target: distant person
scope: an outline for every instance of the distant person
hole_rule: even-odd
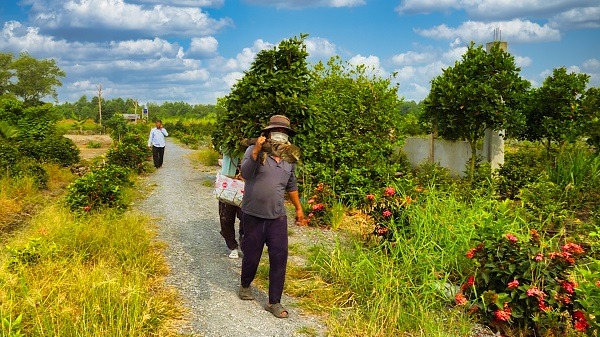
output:
[[[166,130],[163,126],[161,120],[156,120],[155,127],[151,129],[148,141],[148,147],[152,149],[154,166],[158,169],[158,168],[162,167],[164,157],[164,153],[166,144],[165,137],[168,136],[168,132]]]
[[[269,288],[268,303],[265,309],[278,318],[288,318],[288,312],[280,303],[283,292],[288,254],[288,234],[286,210],[284,200],[286,191],[296,210],[296,223],[304,223],[304,215],[299,197],[295,173],[295,164],[282,159],[286,156],[278,150],[279,145],[289,145],[288,137],[292,132],[289,119],[281,115],[272,116],[269,124],[263,131],[263,135],[256,140],[255,145],[250,146],[246,151],[241,164],[242,176],[245,180],[245,190],[242,206],[244,230],[244,236],[242,240],[243,255],[241,275],[241,284],[238,296],[243,300],[254,300],[250,286],[255,277],[265,243],[268,247],[269,261]]]
[[[220,225],[221,229],[220,234],[225,240],[226,245],[230,251],[228,257],[236,260],[239,256],[240,247],[236,239],[235,226],[236,215],[240,221],[239,228],[239,239],[242,240],[243,234],[243,225],[240,207],[219,201],[219,209]],[[238,166],[239,168],[240,158],[230,156],[224,152],[221,173],[231,178],[235,178],[239,173]]]

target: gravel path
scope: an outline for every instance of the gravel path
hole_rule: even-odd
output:
[[[219,231],[217,202],[212,195],[212,188],[203,185],[203,181],[214,180],[215,170],[195,170],[186,155],[193,152],[169,141],[165,153],[165,162],[162,168],[147,178],[147,184],[154,186],[151,194],[139,205],[140,209],[158,219],[159,239],[169,244],[166,253],[171,272],[167,282],[177,288],[190,312],[190,316],[180,329],[182,334],[193,336],[218,337],[274,337],[305,336],[302,332],[324,330],[316,318],[304,315],[294,308],[292,299],[285,297],[282,302],[290,311],[290,319],[277,319],[263,309],[267,296],[261,292],[255,292],[258,301],[241,301],[237,297],[241,259],[233,260],[226,257],[227,249]]]

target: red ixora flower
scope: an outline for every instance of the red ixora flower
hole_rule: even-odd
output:
[[[574,326],[575,329],[579,331],[585,331],[590,327],[587,321],[584,313],[578,310],[573,313],[573,317],[575,321]]]
[[[314,212],[313,214],[312,212],[308,214],[309,219],[310,218],[314,217]]]
[[[471,287],[473,287],[475,283],[474,276],[469,276],[467,280],[461,287],[461,291],[464,291]]]
[[[382,214],[383,216],[383,217],[387,218],[392,216],[392,212],[388,210],[384,210]]]
[[[375,200],[375,195],[371,194],[367,194],[366,197],[367,199],[371,201]]]
[[[534,258],[535,261],[539,262],[544,260],[544,255],[542,253],[538,253]]]
[[[596,280],[596,284],[595,282],[596,286],[600,287],[600,280],[598,280],[597,282]]]
[[[308,204],[312,204],[316,201],[314,199],[310,199],[309,201],[308,199]]]
[[[323,204],[319,203],[320,204],[316,204],[312,206],[312,210],[318,211],[323,210],[324,206]]]
[[[505,235],[506,239],[513,243],[514,243],[518,242],[518,238],[512,234],[510,233],[509,233]]]
[[[566,293],[570,294],[574,294],[576,286],[577,286],[574,282],[568,281],[564,281],[561,283],[561,287],[565,290]]]
[[[457,295],[456,293],[455,300],[457,305],[460,306],[467,304],[467,302],[468,302],[466,298],[462,293],[458,293]]]
[[[384,227],[381,227],[377,229],[377,234],[381,235],[385,235],[388,231],[388,228]]]
[[[467,258],[471,259],[474,258],[475,254],[477,251],[477,249],[475,248],[470,249],[466,254],[465,254]]]
[[[518,280],[516,280],[516,279],[508,283],[508,289],[516,289],[519,285],[520,284]]]
[[[551,311],[552,309],[551,307],[546,305],[546,303],[542,300],[540,300],[538,304],[538,307],[541,311],[546,312]]]
[[[585,252],[583,248],[579,245],[574,243],[567,243],[561,247],[563,251],[563,252],[567,252],[575,254],[582,254]]]
[[[497,320],[502,321],[509,321],[511,316],[511,311],[507,304],[505,302],[504,308],[503,310],[499,309],[494,312],[494,315]]]
[[[393,196],[395,193],[395,189],[392,187],[386,187],[384,191],[384,194],[387,196]]]

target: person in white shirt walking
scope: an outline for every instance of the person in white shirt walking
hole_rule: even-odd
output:
[[[166,130],[163,126],[161,120],[157,120],[155,123],[155,127],[151,129],[148,141],[148,147],[152,149],[153,155],[153,160],[155,168],[159,168],[163,165],[164,152],[166,144],[165,137],[168,136],[168,132]]]

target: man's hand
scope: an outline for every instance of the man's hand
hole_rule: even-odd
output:
[[[296,225],[300,226],[304,226],[308,225],[308,223],[306,219],[304,218],[304,214],[302,208],[300,208],[296,210]]]
[[[258,159],[258,155],[262,149],[262,145],[265,143],[266,139],[266,137],[262,136],[260,136],[256,141],[255,147],[253,148],[252,157],[254,161],[257,161]]]

